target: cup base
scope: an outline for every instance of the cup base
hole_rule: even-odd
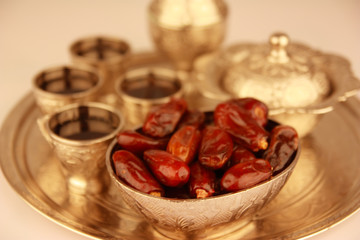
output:
[[[105,174],[100,174],[91,178],[85,178],[84,176],[74,175],[69,175],[66,177],[67,187],[69,192],[73,194],[82,195],[89,195],[99,194],[104,192],[107,191],[109,184],[110,180],[108,176]]]

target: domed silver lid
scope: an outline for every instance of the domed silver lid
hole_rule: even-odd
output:
[[[303,112],[322,113],[330,111],[334,102],[354,95],[360,87],[360,83],[352,74],[348,61],[343,58],[333,55],[325,54],[299,43],[291,43],[289,37],[283,33],[275,33],[270,36],[269,43],[256,44],[252,43],[242,43],[231,46],[219,52],[208,61],[198,60],[204,65],[198,64],[198,73],[200,88],[204,95],[213,99],[223,100],[232,97],[253,97],[263,101],[268,105],[273,114],[284,112]]]

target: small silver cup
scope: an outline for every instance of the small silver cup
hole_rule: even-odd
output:
[[[100,76],[103,78],[105,83],[102,89],[102,95],[101,99],[102,101],[112,105],[116,103],[116,97],[114,89],[114,83],[116,78],[123,72],[126,67],[125,65],[130,56],[131,50],[130,45],[124,40],[115,37],[105,36],[94,36],[92,37],[84,37],[73,42],[70,47],[71,60],[74,65],[79,66],[93,67],[98,71]]]
[[[115,89],[126,113],[129,123],[135,126],[140,124],[144,121],[147,114],[153,107],[166,103],[173,97],[183,97],[184,93],[184,84],[186,76],[182,73],[168,68],[160,67],[144,67],[140,68],[136,68],[127,71],[119,77],[115,85]]]
[[[102,103],[88,103],[84,104],[72,104],[65,107],[54,113],[42,117],[38,119],[38,125],[43,135],[53,148],[55,153],[61,164],[63,172],[68,184],[69,191],[79,193],[98,193],[106,189],[108,179],[104,173],[105,167],[105,153],[110,142],[114,139],[116,135],[124,126],[124,120],[120,112]]]
[[[45,114],[49,114],[54,112],[66,105],[73,103],[79,103],[83,102],[94,101],[98,98],[99,90],[103,84],[103,80],[92,69],[75,67],[75,66],[64,65],[45,69],[36,74],[33,80],[33,91],[37,104],[42,112]]]

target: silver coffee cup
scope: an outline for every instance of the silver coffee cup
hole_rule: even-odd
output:
[[[103,81],[93,69],[76,67],[67,65],[63,65],[45,69],[36,74],[33,79],[33,91],[37,105],[44,114],[49,114],[54,112],[66,105],[74,103],[82,103],[97,100],[99,91],[103,84]]]
[[[100,103],[87,103],[83,104],[73,104],[65,107],[56,112],[44,116],[38,119],[38,125],[43,135],[53,148],[55,154],[59,160],[70,191],[78,193],[98,193],[106,189],[108,180],[106,174],[104,174],[105,166],[105,154],[109,144],[124,126],[124,119],[120,112],[107,105]]]

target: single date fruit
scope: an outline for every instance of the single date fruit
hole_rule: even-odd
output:
[[[253,152],[252,152],[245,148],[241,146],[238,145],[234,147],[232,155],[229,161],[228,162],[228,168],[240,163],[248,161],[255,160],[256,158]]]
[[[214,121],[216,125],[225,130],[232,135],[235,141],[236,142],[250,149],[255,152],[257,151],[266,149],[268,146],[267,137],[268,139],[268,134],[263,127],[258,124],[255,119],[242,108],[233,102],[235,100],[230,100],[225,102],[218,105],[217,106],[214,112]]]
[[[265,127],[268,121],[268,107],[262,102],[254,98],[246,97],[248,98],[241,98],[230,100],[240,107],[244,109],[247,113],[251,115],[251,117],[255,119],[260,126]]]
[[[203,112],[196,110],[192,110],[194,111],[188,111],[185,113],[180,121],[179,126],[180,127],[187,125],[191,125],[196,127],[199,128],[201,127],[205,120],[205,115]]]
[[[268,160],[273,168],[274,174],[275,174],[284,169],[291,158],[292,154],[297,150],[298,146],[298,135],[295,129],[289,126],[283,125],[278,125],[271,130],[270,137],[270,143],[268,148],[264,154],[264,159]]]
[[[142,128],[143,132],[148,135],[154,137],[163,137],[173,132],[174,131],[182,116],[187,109],[187,102],[183,99],[177,99],[173,98],[169,102],[154,109],[147,115],[145,122]]]
[[[194,162],[190,167],[190,173],[189,188],[190,194],[191,196],[195,196],[197,198],[204,198],[212,196],[215,192],[216,179],[216,175],[214,171],[210,169],[205,167],[198,162]]]
[[[167,147],[167,151],[183,160],[186,164],[189,164],[194,158],[198,148],[201,138],[201,132],[195,127],[190,125],[188,126],[184,126],[177,130],[171,137],[168,143]]]
[[[121,179],[134,188],[142,192],[150,194],[156,196],[164,196],[164,191],[162,187],[152,175],[148,170],[143,162],[131,152],[124,150],[119,150],[114,152],[112,156],[113,163],[115,168],[116,175]]]
[[[203,165],[212,169],[221,169],[230,158],[232,154],[233,148],[233,142],[230,135],[227,132],[220,128],[215,126],[206,126],[203,130],[198,157],[199,162]]]
[[[148,165],[150,169],[157,179],[159,181],[164,185],[170,187],[178,187],[182,186],[188,182],[190,174],[190,170],[187,164],[177,157],[165,151],[159,150],[148,150],[144,152],[144,160]]]
[[[142,155],[145,150],[154,149],[166,149],[167,144],[168,142],[168,138],[158,139],[151,138],[147,136],[145,136],[135,131],[127,130],[120,132],[117,136],[117,141],[120,146],[124,149],[129,151],[139,156],[143,156]]]
[[[255,160],[243,162],[244,163],[239,163],[227,170],[224,174],[221,180],[221,188],[229,192],[233,192],[241,190],[252,187],[259,183],[264,181],[270,178],[272,174],[272,168],[270,164],[267,160],[261,159],[255,159]]]

